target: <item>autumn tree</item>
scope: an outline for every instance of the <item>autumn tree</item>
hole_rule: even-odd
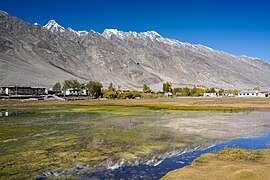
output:
[[[259,92],[260,88],[259,86],[255,87],[254,86],[253,90],[258,90]]]
[[[146,93],[150,93],[151,91],[150,87],[145,84],[143,86],[143,92]]]
[[[196,94],[197,88],[195,86],[191,89],[190,94],[191,92],[191,96],[196,96]]]
[[[117,93],[115,87],[114,88],[112,81],[109,85],[108,89],[104,90],[103,91],[103,96],[104,98],[108,98],[113,99],[117,97]]]
[[[216,92],[215,88],[211,87],[213,88],[210,88],[209,93],[216,93]]]
[[[172,87],[172,83],[168,82],[164,83],[163,84],[163,91],[164,93],[171,92],[172,92],[173,88]]]
[[[112,81],[109,85],[108,90],[111,91],[115,91],[115,86],[114,88]]]
[[[223,95],[225,91],[223,90],[225,89],[219,89],[218,93],[219,95]]]
[[[182,89],[182,94],[180,95],[185,96],[190,96],[191,94],[190,89],[186,87]]]
[[[203,96],[204,94],[204,90],[199,88],[197,88],[196,93],[195,97],[196,96]]]
[[[118,89],[117,90],[118,92],[122,92],[121,87],[121,85],[118,85]]]

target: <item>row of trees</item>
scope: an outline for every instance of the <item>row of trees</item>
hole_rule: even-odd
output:
[[[226,90],[222,89],[216,90],[216,89],[212,87],[213,88],[208,88],[204,89],[195,87],[195,86],[192,88],[185,87],[183,88],[172,88],[172,83],[168,82],[164,83],[163,84],[163,92],[166,93],[170,92],[171,93],[178,96],[203,96],[205,92],[206,93],[218,93],[219,95],[223,95],[225,93],[231,93],[235,95],[237,95],[239,92],[239,90]],[[253,89],[260,89],[257,87]]]
[[[53,86],[53,90],[59,90],[64,89],[75,88],[79,89],[77,88],[82,88],[82,86],[85,86],[85,83],[83,83],[81,84],[78,80],[74,79],[69,79],[71,80],[65,80],[63,83],[63,85],[60,84],[60,82],[58,82]]]
[[[65,80],[62,85],[58,82],[53,86],[53,90],[55,91],[66,90],[71,88],[74,89],[86,89],[88,90],[90,95],[95,98],[101,97],[102,93],[102,87],[103,87],[101,83],[96,81],[91,81],[87,83],[81,83],[77,80],[75,79],[71,79],[69,80]]]
[[[113,98],[123,99],[127,99],[142,98],[150,98],[159,97],[160,95],[155,94],[157,93],[150,94],[148,94],[152,92],[151,91],[150,87],[145,84],[144,84],[142,88],[143,92],[144,93],[142,93],[138,91],[132,91],[124,92],[121,90],[121,86],[118,86],[117,90],[114,85],[111,83],[110,82],[108,89],[106,89],[102,90],[102,97],[104,98],[108,98],[115,99]]]
[[[174,94],[180,96],[203,96],[205,92],[206,93],[217,93],[218,95],[222,95],[226,93],[230,93],[236,95],[239,93],[239,90],[225,90],[223,89],[215,90],[215,88],[210,88],[204,89],[195,87],[191,88],[184,87],[186,88],[174,88],[172,92]]]
[[[65,80],[61,86],[61,82],[57,82],[53,87],[54,92],[55,91],[66,90],[71,88],[74,89],[85,89],[89,91],[89,95],[94,98],[101,98],[99,97],[115,99],[116,98],[128,98],[130,99],[138,97],[150,98],[151,97],[155,97],[158,95],[149,95],[143,94],[138,91],[134,91],[124,92],[121,90],[121,86],[118,86],[116,90],[116,87],[112,84],[114,83],[110,83],[108,89],[103,89],[102,90],[103,86],[100,82],[96,81],[91,81],[87,83],[81,83],[77,80],[75,79],[71,79],[69,80]],[[150,87],[145,84],[144,84],[142,88],[144,93],[150,93],[151,91]]]
[[[89,95],[94,98],[104,97],[105,98],[127,98],[131,99],[136,97],[151,98],[163,96],[163,93],[167,93],[169,92],[175,95],[180,96],[203,96],[204,93],[217,93],[221,95],[225,93],[231,93],[236,94],[240,91],[236,90],[228,90],[220,89],[216,92],[215,88],[203,89],[195,87],[191,88],[183,87],[185,88],[174,88],[172,87],[172,83],[170,82],[163,83],[163,92],[156,93],[152,92],[149,86],[145,84],[143,85],[142,90],[143,94],[138,91],[134,91],[124,92],[121,90],[121,86],[115,87],[112,82],[111,84],[110,82],[108,89],[103,89],[103,85],[100,82],[96,81],[91,81],[87,83],[81,83],[77,80],[75,79],[71,79],[69,80],[65,80],[62,85],[58,82],[53,86],[53,90],[65,90],[70,88],[77,89],[86,89],[89,91]],[[256,89],[260,89],[257,86]]]
[[[211,92],[215,93],[215,89],[214,88],[210,88],[212,89],[206,91],[202,89],[198,88],[194,86],[193,88],[186,88],[188,87],[180,88],[174,88],[172,87],[172,83],[170,82],[165,82],[167,83],[163,83],[163,92],[166,93],[170,92],[171,93],[178,96],[204,96],[202,95],[206,92]]]
[[[178,96],[203,96],[204,92],[204,90],[199,88],[193,87],[194,88],[190,88],[184,87],[186,88],[174,88],[173,90],[173,94],[177,95]]]

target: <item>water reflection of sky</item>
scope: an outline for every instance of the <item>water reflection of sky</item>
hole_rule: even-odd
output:
[[[195,150],[191,152],[187,152],[175,157],[171,157],[166,159],[156,166],[143,165],[135,166],[127,166],[123,167],[113,170],[109,170],[84,174],[82,178],[92,179],[96,178],[101,179],[122,179],[120,178],[129,179],[159,179],[165,175],[170,171],[189,165],[191,162],[202,154],[213,152],[227,148],[237,147],[240,148],[252,150],[255,149],[260,149],[269,148],[268,142],[270,142],[270,131],[262,136],[247,138],[241,138],[237,139],[224,143],[209,147],[203,150]]]

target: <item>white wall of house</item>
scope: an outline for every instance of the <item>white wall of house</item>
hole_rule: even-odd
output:
[[[5,94],[9,95],[7,94],[9,94],[9,89],[7,88],[5,88]]]
[[[268,93],[264,92],[256,91],[243,91],[239,93],[238,96],[241,97],[268,97]]]
[[[72,93],[73,89],[66,89],[65,91],[65,95],[72,95],[73,93],[73,91]]]
[[[223,97],[224,96],[229,97],[234,97],[234,94],[232,93],[224,93]]]
[[[172,96],[174,95],[170,92],[166,92],[168,93],[163,94],[168,97]]]
[[[204,93],[204,97],[218,97],[218,93]]]
[[[80,95],[78,94],[82,93],[82,91],[77,89],[73,89],[71,87],[70,89],[66,89],[65,91],[65,95],[69,96],[70,95]]]

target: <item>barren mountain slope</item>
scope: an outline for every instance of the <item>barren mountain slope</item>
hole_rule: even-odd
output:
[[[12,85],[51,86],[56,82],[61,82],[66,79],[74,78],[84,81],[94,80],[101,81],[106,87],[111,81],[116,85],[121,85],[123,89],[140,89],[144,83],[150,85],[154,90],[158,90],[162,88],[162,83],[166,81],[174,82],[174,86],[186,84],[203,85],[210,87],[233,88],[241,89],[259,86],[264,89],[270,89],[270,65],[258,59],[244,56],[236,56],[220,51],[216,51],[210,48],[200,45],[194,45],[170,39],[164,38],[154,31],[150,31],[142,33],[130,32],[125,32],[109,29],[105,30],[102,34],[92,31],[89,32],[83,31],[76,32],[70,28],[65,29],[54,21],[50,21],[44,27],[37,25],[27,23],[2,11],[0,13],[0,73],[1,85]]]

